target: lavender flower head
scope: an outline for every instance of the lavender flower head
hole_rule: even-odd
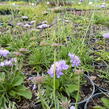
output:
[[[1,56],[5,57],[9,54],[11,53],[7,50],[2,50],[1,48],[0,52],[0,56]]]
[[[109,39],[109,33],[105,33],[104,35],[103,33],[103,37],[107,39]]]
[[[42,24],[37,27],[39,29],[45,29],[50,27],[50,25],[46,24]]]
[[[61,71],[66,70],[70,67],[66,64],[66,61],[62,60],[60,61],[54,62],[54,65],[53,63],[47,73],[52,77],[54,76],[54,72],[56,72],[57,79],[58,77],[59,79],[62,74],[63,76],[63,72]]]
[[[16,61],[16,58],[11,58],[10,60],[6,60],[2,62],[0,62],[0,67],[9,66],[13,66],[14,64],[12,63],[16,63],[17,59]]]
[[[69,56],[71,60],[69,61],[72,63],[72,67],[78,67],[80,65],[81,61],[80,61],[79,57],[74,54],[69,53],[68,56]]]
[[[80,0],[80,2],[83,2],[85,0]]]
[[[104,3],[102,3],[100,7],[102,8],[106,8],[106,4]]]
[[[75,109],[75,107],[73,106],[71,106],[70,109]]]

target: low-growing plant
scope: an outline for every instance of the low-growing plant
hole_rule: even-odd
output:
[[[104,25],[109,26],[108,20],[109,20],[108,16],[105,15],[107,14],[101,14],[103,15],[97,14],[94,16],[94,23],[96,24],[100,24]],[[104,17],[105,16],[107,17]]]
[[[0,75],[0,84],[1,82],[0,87],[0,108],[2,108],[6,106],[9,101],[13,98],[16,99],[21,99],[19,98],[23,97],[27,99],[31,99],[32,95],[30,91],[24,86],[24,75],[19,72],[10,72],[6,71],[8,72],[1,72]]]
[[[54,108],[59,109],[63,108],[61,107],[59,102],[62,101],[62,98],[65,98],[69,100],[70,101],[71,99],[75,99],[76,103],[80,100],[79,94],[80,88],[80,84],[83,84],[83,82],[81,82],[83,71],[81,70],[77,70],[81,63],[81,62],[78,56],[77,56],[73,54],[69,53],[68,55],[70,58],[71,65],[66,64],[66,61],[64,60],[57,61],[52,64],[50,68],[47,72],[50,76],[45,76],[45,80],[44,82],[40,84],[37,82],[40,87],[37,88],[39,88],[38,91],[39,100],[36,102],[41,102],[43,107],[44,109],[44,107],[48,109]],[[77,104],[74,106],[77,107]],[[65,70],[67,71],[62,71]]]
[[[25,88],[24,81],[25,77],[23,73],[21,73],[21,71],[20,67],[17,66],[17,60],[16,58],[12,58],[11,54],[8,50],[2,49],[0,49],[0,62],[1,60],[0,65],[0,108],[2,109],[6,108],[4,109],[8,109],[5,107],[8,107],[10,102],[11,102],[12,99],[21,99],[21,97],[23,97],[27,99],[31,99],[32,95],[31,91],[29,91],[29,90],[26,86]]]

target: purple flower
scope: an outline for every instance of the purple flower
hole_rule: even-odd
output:
[[[17,59],[16,58],[12,58],[9,60],[13,63],[16,63],[17,61]]]
[[[16,61],[16,58],[11,58],[10,60],[6,60],[2,62],[0,62],[0,67],[9,66],[13,66],[14,64],[12,63],[16,63],[17,59]]]
[[[68,55],[71,59],[70,63],[71,62],[72,63],[72,67],[78,67],[79,66],[81,62],[79,58],[79,57],[74,54],[69,53]]]
[[[0,56],[1,56],[5,57],[9,54],[11,53],[7,50],[0,50]]]
[[[43,24],[41,25],[40,25],[36,28],[41,29],[49,28],[51,26],[47,24]]]
[[[102,3],[101,8],[105,8],[106,6],[107,5],[103,4]]]
[[[103,33],[103,37],[107,39],[109,39],[109,33],[105,33],[104,35]]]
[[[75,109],[75,107],[73,106],[71,106],[70,109]]]
[[[83,2],[85,0],[80,0],[80,2]]]
[[[57,78],[59,78],[62,74],[63,76],[63,72],[61,71],[66,70],[69,68],[69,67],[64,60],[62,60],[60,61],[54,62],[54,64],[52,64],[50,69],[49,69],[47,73],[52,77],[54,76],[54,71],[56,74]]]

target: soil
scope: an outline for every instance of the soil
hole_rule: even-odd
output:
[[[108,96],[107,98],[104,94],[100,94],[94,97],[94,98],[90,100],[87,106],[87,109],[94,109],[95,106],[99,106],[103,107],[104,105],[102,101],[101,102],[101,98],[104,98],[109,99]]]
[[[99,74],[95,74],[92,76],[96,76],[96,80],[95,78],[94,82],[97,86],[102,88],[106,90],[109,90],[109,80],[105,78],[100,77],[100,75]]]

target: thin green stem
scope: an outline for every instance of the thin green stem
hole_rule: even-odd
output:
[[[56,109],[56,101],[55,103],[56,99],[55,90],[56,90],[55,85],[55,77],[54,75],[53,84],[53,94],[54,98],[55,108]]]
[[[56,66],[54,66],[54,71],[53,84],[53,95],[54,99],[55,109],[56,109],[56,93],[55,95],[56,91],[55,93],[56,89],[56,86],[55,88],[56,84],[55,85],[56,77]],[[56,49],[54,52],[54,62],[56,62]]]
[[[94,9],[92,13],[91,18],[85,32],[82,38],[83,38],[82,44],[83,43],[84,43],[86,37],[91,25],[92,25],[95,13],[95,2],[94,5]]]
[[[80,87],[80,75],[78,75],[78,90],[76,98],[75,109],[78,109],[78,104],[77,104],[79,99],[79,95]]]

